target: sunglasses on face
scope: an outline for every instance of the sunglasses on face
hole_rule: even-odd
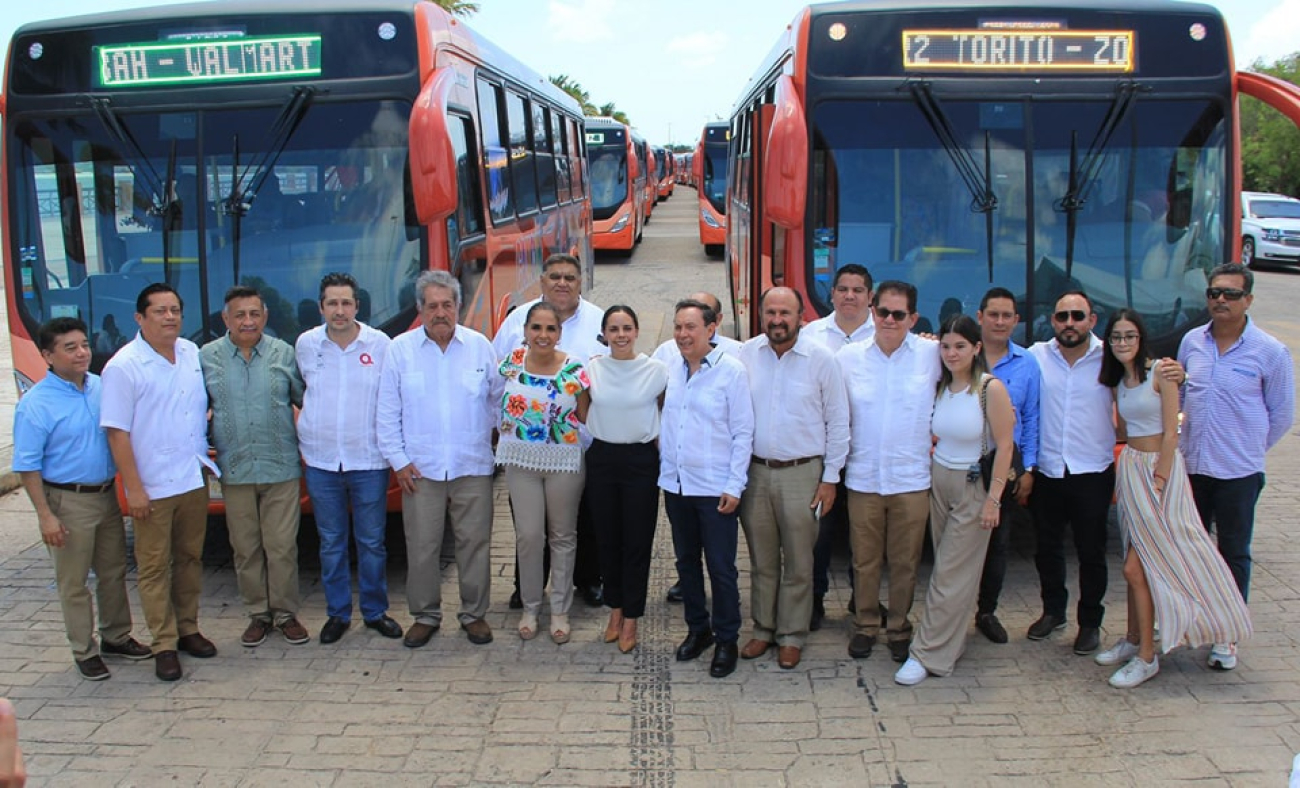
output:
[[[876,307],[875,312],[882,321],[891,317],[897,322],[902,322],[909,316],[909,312],[902,310],[892,310],[882,307]]]
[[[546,275],[551,282],[558,282],[562,281],[570,283],[576,282],[578,279],[578,275],[572,274],[551,273]]]
[[[1064,323],[1071,321],[1078,323],[1086,321],[1088,317],[1088,313],[1082,310],[1062,310],[1054,313],[1053,318],[1057,323]]]
[[[1206,296],[1209,301],[1217,300],[1221,297],[1229,301],[1237,301],[1242,299],[1246,294],[1245,290],[1234,288],[1210,287],[1206,289]]]

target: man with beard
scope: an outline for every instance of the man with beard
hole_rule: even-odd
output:
[[[740,502],[740,519],[749,547],[751,566],[751,612],[754,622],[752,638],[739,653],[743,659],[755,659],[777,644],[779,667],[788,670],[798,666],[813,610],[813,556],[820,514],[834,506],[837,482],[848,451],[848,405],[841,372],[830,350],[811,338],[800,336],[801,295],[788,287],[777,287],[765,292],[759,302],[765,333],[745,343],[737,356],[747,370],[754,413],[754,437],[748,484]]]

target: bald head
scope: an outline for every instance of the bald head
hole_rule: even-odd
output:
[[[687,300],[692,300],[701,302],[712,307],[721,321],[722,309],[722,305],[720,299],[716,296],[708,292],[700,291],[690,295]]]

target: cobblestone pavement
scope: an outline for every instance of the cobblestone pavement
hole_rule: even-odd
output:
[[[255,650],[238,646],[244,623],[230,565],[207,568],[200,624],[222,649],[214,660],[182,659],[186,678],[171,685],[155,680],[151,664],[111,660],[112,680],[95,684],[78,679],[65,644],[49,560],[37,542],[35,519],[20,492],[0,498],[0,523],[30,537],[0,555],[0,694],[14,698],[34,785],[375,786],[426,785],[757,786],[1041,786],[1197,784],[1247,786],[1281,786],[1300,743],[1300,552],[1291,532],[1300,495],[1300,441],[1289,435],[1272,455],[1255,541],[1254,640],[1243,646],[1241,667],[1226,674],[1207,670],[1204,649],[1174,651],[1156,679],[1134,691],[1115,691],[1105,684],[1109,671],[1070,651],[1073,628],[1044,642],[1028,642],[1023,633],[1040,612],[1028,534],[1017,534],[1000,613],[1013,637],[1010,645],[993,645],[974,632],[954,675],[905,690],[892,683],[895,666],[883,652],[858,662],[847,657],[845,559],[838,555],[826,628],[811,635],[802,665],[792,671],[778,670],[773,657],[743,662],[727,680],[707,677],[707,659],[678,664],[672,651],[684,632],[680,608],[662,601],[674,575],[667,524],[661,518],[641,647],[628,656],[601,642],[604,612],[576,605],[572,643],[556,647],[545,636],[524,644],[514,635],[517,615],[507,609],[514,544],[504,488],[499,483],[493,543],[493,644],[474,647],[452,624],[417,651],[356,626],[338,644],[291,646],[275,635]],[[722,263],[705,259],[695,239],[695,193],[683,189],[657,211],[633,259],[599,263],[592,298],[597,304],[630,303],[640,311],[645,345],[667,336],[665,316],[676,298],[694,289],[723,289]],[[1286,306],[1300,299],[1300,277],[1264,273],[1254,313],[1294,348],[1300,347],[1300,323]],[[318,572],[304,554],[302,618],[315,635],[326,617]],[[1112,565],[1106,640],[1124,632],[1123,587],[1117,553]],[[406,626],[403,562],[393,559],[390,574],[393,615]],[[453,569],[444,583],[450,624],[457,596]],[[748,610],[746,561],[742,541],[742,597]],[[136,636],[148,639],[137,607]]]

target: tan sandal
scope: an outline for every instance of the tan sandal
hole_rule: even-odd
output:
[[[536,614],[525,613],[521,615],[518,627],[518,633],[522,640],[531,640],[536,637],[538,630],[538,621]]]
[[[567,614],[553,614],[551,617],[551,638],[557,645],[569,642],[571,635],[571,630]]]

